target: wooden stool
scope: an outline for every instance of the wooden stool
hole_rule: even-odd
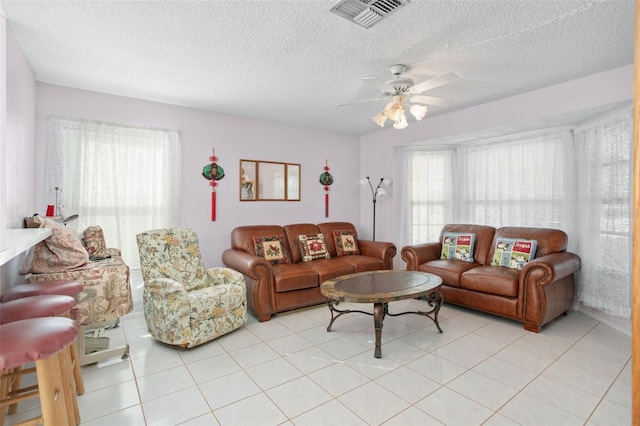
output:
[[[0,303],[0,325],[11,322],[34,318],[49,317],[68,317],[71,310],[76,304],[75,300],[72,296],[54,295],[48,296],[35,296],[17,299],[4,303]],[[9,385],[8,392],[15,392],[20,388],[21,376],[16,368],[15,375]],[[76,379],[76,387],[78,394],[84,393],[84,387],[82,377],[79,368],[74,368],[74,375],[75,377],[77,369],[80,380]],[[78,361],[77,348],[75,342],[70,347],[73,362],[77,365]],[[17,403],[9,406],[8,414],[13,414],[17,412]],[[35,372],[31,369],[22,371],[23,375]],[[81,388],[77,385],[80,384]]]
[[[7,397],[0,400],[0,407],[4,411],[5,406],[38,396],[40,400],[42,416],[32,420],[41,422],[46,426],[55,426],[60,425],[77,426],[80,421],[74,382],[71,378],[71,362],[69,348],[78,335],[78,324],[71,319],[59,317],[37,318],[16,321],[0,325],[0,368],[3,372],[0,388],[5,389],[12,373],[4,374],[9,370],[21,367],[27,363],[34,362],[38,382],[37,391],[31,388],[22,390],[16,395],[9,393]]]
[[[56,281],[48,281],[36,283],[29,283],[17,285],[0,296],[0,301],[4,309],[5,303],[30,297],[38,296],[55,295],[74,296],[83,291],[84,286],[80,281],[68,280],[58,280]],[[84,385],[80,365],[79,354],[75,342],[71,349],[72,357],[72,363],[74,378],[78,395],[84,394]],[[15,410],[15,406],[9,410],[11,412]],[[40,316],[53,316],[51,315],[37,315]],[[79,338],[84,339],[83,335]],[[33,315],[30,317],[37,317]]]

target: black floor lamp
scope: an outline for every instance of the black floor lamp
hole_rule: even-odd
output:
[[[375,189],[371,183],[370,179],[367,175],[367,177],[360,179],[359,183],[364,186],[368,183],[371,189],[372,194],[373,210],[373,241],[375,241],[376,223],[376,206],[377,198],[385,195],[386,191],[381,186],[384,184],[385,187],[389,187],[393,181],[389,178],[380,178],[380,182],[378,184]]]

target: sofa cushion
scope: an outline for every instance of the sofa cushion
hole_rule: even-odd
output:
[[[330,258],[330,257],[324,237],[322,233],[316,234],[298,235],[301,255],[304,262],[322,258]]]
[[[278,235],[270,236],[254,236],[253,239],[254,247],[256,255],[263,258],[273,264],[286,264],[291,263],[291,255],[286,249],[285,238],[283,233]]]
[[[333,235],[336,251],[336,256],[352,255],[356,255],[360,254],[357,241],[358,239],[357,233],[353,230],[334,230]]]
[[[501,268],[493,266],[481,266],[462,273],[460,280],[460,287],[468,290],[508,297],[517,297],[518,293],[519,271],[508,268]]]
[[[476,267],[481,266],[476,263],[466,262],[461,262],[453,260],[433,260],[420,264],[419,269],[420,271],[432,273],[441,277],[443,281],[443,284],[453,287],[460,287],[460,276],[465,272]]]
[[[441,259],[446,260],[458,260],[470,262],[474,262],[473,254],[475,243],[475,234],[471,233],[459,233],[447,232],[443,234],[442,241]]]
[[[275,292],[287,292],[289,291],[317,287],[319,286],[319,280],[318,273],[314,270],[307,267],[307,263],[299,263],[297,264],[277,264],[272,267],[274,276],[274,288]]]
[[[379,270],[385,270],[385,264],[383,259],[377,258],[369,256],[359,255],[353,255],[349,256],[344,256],[340,259],[354,266],[355,272],[361,272]]]
[[[82,236],[82,242],[89,255],[90,260],[95,261],[107,257],[107,247],[102,228],[99,226],[90,226],[84,230]]]
[[[507,267],[513,269],[521,270],[531,260],[535,258],[537,244],[537,240],[531,240],[512,238],[508,238],[496,237],[495,241],[493,258],[491,262],[491,266],[496,266]]]
[[[32,247],[27,257],[19,270],[19,275],[25,275],[31,273],[51,273],[62,272],[83,266],[90,262],[89,255],[77,235],[75,231],[51,219],[41,219],[40,227],[52,229],[52,235]]]
[[[353,273],[355,272],[355,267],[350,263],[339,258],[333,258],[329,259],[319,259],[312,262],[304,263],[307,267],[314,270],[318,276],[318,280],[320,284],[329,279],[343,275]]]

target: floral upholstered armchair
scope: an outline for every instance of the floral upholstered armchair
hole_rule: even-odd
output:
[[[217,267],[206,269],[203,264],[197,234],[190,228],[171,228],[147,231],[137,234],[137,241],[144,284],[143,300],[144,312],[148,330],[154,338],[167,344],[191,347],[202,344],[234,330],[243,325],[247,321],[246,288],[243,274],[228,268]]]

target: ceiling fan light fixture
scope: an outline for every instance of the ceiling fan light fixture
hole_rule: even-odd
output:
[[[408,121],[407,123],[406,118],[403,111],[398,121],[395,122],[393,126],[396,129],[403,129],[407,127],[408,125]]]
[[[427,107],[423,105],[415,104],[413,104],[410,108],[411,113],[416,119],[418,121],[422,120],[425,116],[427,112]]]
[[[375,116],[373,117],[373,121],[378,125],[381,127],[384,127],[384,124],[387,118],[386,114],[382,111]]]

